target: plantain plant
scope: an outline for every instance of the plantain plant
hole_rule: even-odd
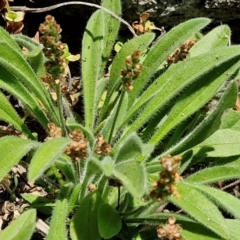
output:
[[[61,92],[59,80],[47,87],[42,80],[46,70],[46,58],[42,44],[37,43],[28,37],[20,34],[10,36],[5,30],[0,29],[0,107],[0,118],[18,131],[18,136],[7,135],[0,138],[0,146],[1,160],[0,177],[2,181],[15,165],[19,163],[27,167],[28,180],[40,184],[41,178],[54,180],[54,203],[46,198],[44,203],[30,193],[24,193],[17,195],[30,203],[30,209],[26,211],[0,233],[0,239],[30,239],[34,231],[37,213],[49,209],[51,220],[46,240],[60,240],[64,239],[81,240],[120,239],[210,239],[238,240],[240,233],[240,202],[238,198],[220,188],[217,183],[236,179],[240,177],[240,142],[239,113],[234,108],[238,91],[236,81],[240,64],[240,49],[239,45],[229,46],[231,34],[229,27],[223,24],[204,35],[199,32],[211,22],[209,18],[196,18],[179,24],[154,43],[155,34],[151,32],[142,34],[126,42],[114,57],[110,65],[108,61],[112,53],[112,49],[117,38],[120,24],[119,20],[102,10],[97,10],[89,20],[83,37],[80,63],[81,67],[82,92],[80,97],[83,103],[81,111],[74,111],[67,97]],[[9,100],[8,93],[17,99],[27,115],[41,126],[45,140],[32,130],[26,118],[21,117]],[[117,14],[121,14],[121,5],[119,0],[104,0],[102,6]],[[22,46],[28,50],[27,55],[22,52]],[[215,107],[209,107],[214,101]],[[54,99],[53,88],[56,94]]]

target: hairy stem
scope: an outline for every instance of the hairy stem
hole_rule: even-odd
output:
[[[125,92],[126,91],[122,90],[119,102],[118,101],[118,106],[116,112],[114,116],[114,118],[112,126],[109,137],[108,141],[110,144],[112,137],[115,127],[117,118],[122,104]]]
[[[60,122],[62,131],[62,135],[65,136],[66,134],[65,122],[63,110],[62,98],[61,91],[60,83],[58,83],[58,85],[57,83],[55,87],[57,98],[57,105],[59,113],[60,118]]]

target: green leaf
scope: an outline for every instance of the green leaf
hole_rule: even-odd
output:
[[[133,133],[127,138],[119,148],[118,153],[117,151],[115,162],[117,163],[123,161],[127,159],[135,158],[135,159],[140,155],[142,154],[143,148],[143,144],[140,138],[137,134],[138,133]]]
[[[229,129],[221,129],[217,131],[204,141],[193,148],[194,153],[198,153],[197,156],[201,156],[203,155],[209,157],[226,157],[238,155],[240,154],[240,132]]]
[[[206,53],[214,48],[226,46],[229,42],[231,37],[231,32],[230,28],[226,25],[220,25],[212,30],[198,41],[190,50],[189,53],[190,57],[193,57],[201,54]]]
[[[5,122],[9,123],[15,127],[18,130],[24,134],[28,137],[33,139],[34,138],[31,132],[24,123],[18,115],[17,113],[8,100],[2,92],[0,90],[0,119],[4,120]]]
[[[203,141],[217,130],[218,130],[221,123],[221,120],[224,118],[225,114],[222,118],[222,116],[225,110],[229,108],[234,107],[236,100],[237,90],[238,92],[237,86],[235,82],[233,82],[229,84],[215,109],[206,116],[200,124],[196,126],[193,130],[176,144],[162,154],[161,156],[165,156],[168,154],[176,155],[193,147]]]
[[[13,95],[16,99],[20,100],[28,112],[29,111],[40,123],[45,129],[47,128],[47,124],[49,121],[46,116],[44,112],[41,109],[41,107],[35,96],[33,95],[31,90],[27,89],[26,88],[22,82],[21,82],[11,74],[5,70],[1,65],[0,67],[0,87]]]
[[[57,168],[60,169],[69,182],[77,183],[77,181],[75,171],[74,165],[72,161],[68,156],[64,155],[65,156],[59,156],[57,160],[55,162]]]
[[[100,195],[96,192],[87,195],[80,203],[79,207],[73,217],[70,224],[70,235],[72,240],[101,240],[101,237],[98,230],[98,210],[101,205],[103,201]]]
[[[210,23],[210,19],[206,18],[195,18],[180,24],[173,28],[158,41],[155,45],[149,52],[146,57],[143,63],[143,68],[139,77],[134,83],[134,88],[129,97],[129,108],[134,103],[139,94],[142,90],[147,84],[147,83],[156,72],[159,67],[162,63],[166,61],[167,57],[186,40],[204,27]]]
[[[36,208],[37,210],[45,215],[50,215],[52,211],[52,207],[48,206],[44,206],[47,204],[52,203],[50,200],[50,199],[43,197],[32,194],[24,193],[20,195],[22,196],[21,197],[29,203],[30,203],[32,208]]]
[[[171,110],[167,117],[165,121],[153,135],[150,141],[151,143],[158,144],[162,138],[180,123],[186,119],[195,112],[207,103],[215,95],[218,90],[227,79],[228,78],[227,74],[230,72],[234,73],[239,67],[240,62],[236,62],[236,65],[233,65],[232,61],[223,66],[222,64],[219,68],[214,68],[214,71],[218,72],[218,74],[216,77],[215,72],[211,72],[208,74],[206,74],[201,78],[194,84],[194,83],[182,93]]]
[[[221,238],[216,234],[215,234],[208,229],[202,225],[198,223],[188,222],[180,222],[182,229],[181,233],[184,240],[194,240],[192,239],[201,240],[223,240],[223,238]]]
[[[125,188],[131,193],[133,197],[140,198],[142,197],[146,190],[146,186],[147,182],[146,173],[145,169],[142,163],[139,162],[134,160],[125,160],[115,166],[113,174],[116,178],[120,180]]]
[[[230,219],[226,219],[227,227],[229,228],[231,235],[231,240],[239,240],[240,232],[240,221],[238,220]]]
[[[11,169],[11,168],[19,162],[22,158],[24,156],[32,149],[38,147],[39,145],[38,143],[33,141],[29,140],[22,139],[14,136],[8,136],[0,138],[0,149],[1,157],[0,161],[1,165],[0,172],[0,180],[2,180]]]
[[[78,204],[79,202],[79,197],[82,185],[81,183],[77,183],[79,184],[75,185],[73,189],[69,198],[68,211],[69,214]]]
[[[46,57],[45,59],[45,57],[42,50],[43,49],[43,45],[39,43],[38,43],[29,37],[21,34],[12,34],[11,36],[13,40],[15,40],[21,47],[25,47],[29,52],[25,53],[24,55],[26,59],[27,59],[31,66],[37,74],[38,76],[42,76],[46,73],[44,65]]]
[[[10,224],[7,228],[2,231],[0,231],[0,239],[9,240],[30,240],[35,228],[36,215],[36,211],[32,209],[25,212]]]
[[[93,129],[95,114],[97,106],[95,103],[96,93],[96,86],[97,82],[102,76],[104,67],[107,61],[108,56],[110,53],[110,49],[108,45],[107,47],[107,42],[113,44],[113,38],[115,38],[117,33],[115,32],[117,29],[114,30],[115,34],[112,35],[111,31],[109,26],[112,24],[116,27],[118,23],[112,17],[106,16],[106,13],[100,10],[98,10],[93,14],[88,22],[83,38],[82,47],[82,72],[83,86],[84,102],[85,122],[85,126],[90,129]],[[105,3],[109,6],[110,2],[108,4],[107,0]],[[107,27],[105,26],[106,22],[107,20]],[[106,49],[107,53],[105,51]]]
[[[67,236],[66,226],[67,210],[68,210],[67,201],[66,199],[60,200],[60,199],[56,201],[56,205],[54,210],[50,224],[49,232],[46,239],[49,240],[66,240]]]
[[[231,110],[225,114],[222,118],[222,123],[220,127],[222,129],[230,129],[238,131],[240,131],[240,112],[238,111]]]
[[[204,194],[212,201],[218,206],[228,213],[229,213],[235,217],[235,218],[240,219],[240,199],[239,199],[228,193],[220,189],[215,189],[215,188],[202,185],[198,184],[191,184],[191,186],[200,191]]]
[[[28,177],[30,181],[34,181],[41,176],[44,171],[53,164],[54,161],[62,154],[66,147],[71,142],[70,139],[64,138],[54,138],[42,144],[38,149],[34,155],[31,161],[29,168]]]
[[[52,99],[49,93],[38,77],[25,59],[22,54],[19,50],[19,48],[10,36],[0,27],[0,34],[3,39],[1,43],[0,52],[0,61],[1,69],[2,67],[6,73],[16,80],[21,82],[25,87],[27,89],[37,97],[41,101],[43,105],[52,115],[54,120],[58,120],[57,110],[54,106]],[[3,80],[9,83],[9,77],[1,80]],[[10,58],[13,61],[9,61]]]
[[[10,36],[18,45],[23,46],[30,50],[31,51],[35,49],[36,48],[41,47],[43,48],[42,44],[41,44],[37,42],[31,38],[27,36],[20,34],[14,34],[10,35]],[[34,52],[37,53],[39,52]]]
[[[207,198],[193,187],[183,182],[179,182],[177,185],[177,189],[180,195],[179,199],[173,196],[169,197],[169,201],[181,208],[189,215],[193,217],[194,219],[220,236],[225,239],[230,239],[229,232],[224,218],[216,206]]]
[[[102,72],[106,66],[108,60],[116,40],[120,25],[120,21],[105,12],[104,13],[104,22],[103,26],[104,30],[104,37],[103,42],[104,48],[102,52],[102,68]],[[101,6],[102,6],[110,10],[118,15],[121,15],[121,1],[119,0],[111,1],[113,0],[103,0]]]
[[[7,31],[2,28],[0,29],[1,33],[1,36],[0,43],[6,42],[5,43],[9,44],[9,46],[13,48],[19,52],[20,54],[21,52],[21,50],[18,45],[11,37],[13,35],[10,35]]]
[[[100,235],[104,238],[108,239],[118,234],[118,233],[121,229],[122,225],[122,221],[120,215],[116,210],[112,208],[112,206],[107,203],[104,203],[99,207],[98,212],[98,227]]]
[[[104,104],[103,108],[100,114],[100,118],[101,122],[104,118],[106,118],[109,102],[111,100],[111,96],[113,95],[115,91],[117,91],[122,81],[121,76],[121,72],[125,67],[125,58],[130,55],[136,50],[138,50],[141,52],[145,51],[154,38],[155,35],[152,33],[147,33],[137,37],[136,37],[130,40],[124,44],[119,52],[114,58],[111,68],[107,95]]]
[[[134,118],[134,120],[125,132],[118,143],[119,145],[127,136],[141,127],[158,111],[162,108],[173,98],[191,83],[196,81],[200,81],[205,74],[213,80],[218,77],[235,63],[240,53],[239,47],[227,47],[216,50],[210,52],[178,63],[173,65],[146,90],[144,92],[130,109],[122,125],[123,126]],[[229,78],[228,74],[232,75],[234,72],[230,71],[225,73],[225,80]],[[136,118],[133,117],[140,111],[140,115]],[[221,69],[221,72],[216,71]]]
[[[227,166],[223,165],[224,166],[218,166],[207,168],[204,169],[191,175],[185,179],[188,182],[193,182],[205,184],[208,184],[220,181],[228,180],[233,179],[240,178],[240,165],[239,163],[237,167],[236,165],[231,166]]]
[[[125,94],[125,92],[122,92],[120,96],[116,102],[111,113],[110,112],[108,119],[107,117],[106,121],[100,133],[103,135],[104,139],[108,139],[108,141],[114,138],[118,133],[116,130],[122,122],[124,119],[126,115],[128,103],[128,94]],[[111,138],[110,136],[112,128],[113,127],[114,127]],[[117,118],[116,116],[117,113]],[[119,105],[120,103],[120,107]]]
[[[102,172],[103,172],[105,176],[110,177],[112,175],[113,171],[113,167],[114,167],[113,163],[113,159],[111,157],[107,156],[105,156],[101,161],[98,159],[93,157],[89,160],[93,163],[100,168]]]

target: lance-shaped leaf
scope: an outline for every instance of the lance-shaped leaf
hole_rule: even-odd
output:
[[[21,46],[25,47],[29,52],[25,53],[25,58],[27,59],[31,66],[37,74],[39,76],[43,76],[45,73],[45,69],[44,65],[45,61],[45,57],[42,50],[43,48],[42,44],[38,43],[32,39],[28,37],[21,34],[14,34],[10,36]]]
[[[174,155],[178,154],[191,148],[203,141],[217,130],[219,129],[219,127],[225,116],[221,117],[226,109],[231,108],[235,106],[237,91],[238,91],[237,86],[235,82],[233,82],[229,84],[215,109],[206,116],[200,124],[196,126],[193,130],[176,144],[162,154],[161,156],[164,156],[170,153]],[[227,112],[226,115],[228,114]]]
[[[231,71],[227,72],[228,68],[235,62],[237,62],[240,54],[240,49],[236,46],[231,47],[226,47],[216,50],[210,52],[193,58],[187,59],[172,66],[161,76],[152,84],[149,87],[136,102],[129,111],[122,125],[123,126],[128,122],[133,119],[134,116],[140,112],[139,116],[132,122],[128,129],[126,129],[120,141],[120,142],[124,140],[127,136],[138,129],[143,126],[144,123],[148,121],[151,116],[152,116],[163,107],[174,97],[180,93],[185,87],[194,82],[201,79],[206,73],[213,80],[218,77],[224,73],[226,81],[229,73],[231,76],[234,72]],[[219,73],[214,70],[221,69]],[[142,110],[143,106],[146,107]]]
[[[38,149],[34,155],[31,161],[29,168],[28,176],[29,180],[34,181],[39,177],[40,177],[45,170],[51,166],[54,162],[63,152],[68,144],[71,142],[70,139],[64,138],[54,138],[42,144]]]
[[[6,174],[10,171],[12,167],[18,163],[22,158],[24,156],[32,149],[38,147],[39,145],[38,143],[30,140],[23,139],[13,136],[8,136],[0,138],[0,147],[1,157],[0,161],[1,165],[0,172],[0,180],[4,178]]]
[[[22,83],[10,73],[0,66],[0,87],[13,95],[16,99],[20,100],[26,109],[28,111],[35,117],[44,128],[47,128],[47,124],[49,121],[46,116],[44,112],[41,110],[41,106],[38,101],[36,97],[32,94],[30,93],[32,92],[25,88],[24,84]]]
[[[47,110],[52,114],[53,118],[57,121],[58,117],[56,108],[55,108],[52,100],[50,95],[41,81],[30,66],[19,50],[19,47],[16,48],[16,44],[13,40],[9,35],[5,34],[5,30],[0,27],[0,33],[3,38],[0,49],[0,64],[3,69],[13,78],[21,82],[25,87],[27,89],[38,98]],[[9,78],[5,78],[4,81],[9,82]],[[10,58],[13,61],[9,61]]]
[[[189,215],[191,216],[197,221],[214,232],[220,236],[224,239],[230,239],[230,235],[228,227],[226,226],[226,222],[224,218],[219,210],[215,204],[214,204],[206,197],[200,192],[193,187],[186,184],[187,183],[179,182],[177,185],[177,189],[180,195],[179,199],[173,196],[169,197],[169,201],[173,203],[185,211]]]
[[[67,235],[66,226],[66,221],[68,210],[67,200],[65,199],[62,200],[58,199],[55,206],[50,224],[49,232],[47,236],[47,240],[66,240]]]
[[[33,138],[33,136],[31,132],[24,123],[18,115],[17,113],[8,100],[2,92],[0,90],[0,104],[1,102],[0,111],[0,119],[4,120],[5,122],[9,123],[14,126],[17,130],[21,132],[30,138]]]
[[[200,156],[204,155],[210,157],[224,157],[235,156],[240,154],[240,132],[229,129],[221,129],[217,131],[204,141],[193,148],[194,153],[198,156]]]
[[[233,73],[238,70],[240,62],[238,60],[234,66],[232,61],[230,61],[218,67],[214,68],[214,71],[211,71],[199,79],[196,83],[192,85],[182,93],[178,99],[165,120],[165,121],[153,135],[150,142],[156,144],[175,127],[207,103],[212,98],[227,79],[229,73]],[[215,72],[219,72],[216,77]]]
[[[212,201],[218,206],[235,217],[235,218],[240,219],[240,200],[232,195],[220,189],[217,189],[210,187],[198,184],[191,184],[191,186],[200,191],[207,196]]]
[[[205,168],[187,177],[185,180],[189,182],[196,183],[208,184],[220,181],[228,180],[233,179],[240,178],[240,158],[235,156],[236,157],[227,158],[223,160],[229,161],[229,163],[225,164],[218,161],[213,164],[220,164],[212,167],[206,168]]]
[[[139,77],[134,83],[134,88],[129,97],[130,97],[129,106],[131,106],[140,93],[147,83],[156,72],[156,71],[163,62],[165,62],[169,55],[185,41],[198,32],[203,28],[210,23],[210,19],[206,18],[195,18],[197,19],[192,19],[181,24],[172,29],[160,39],[147,55],[143,63],[143,68]]]
[[[104,14],[104,23],[103,27],[105,28],[104,31],[104,35],[103,44],[104,46],[102,58],[102,67],[101,71],[103,71],[105,67],[111,53],[114,44],[116,40],[120,25],[120,21],[109,14],[108,15],[105,11]],[[110,10],[118,15],[122,14],[121,13],[121,1],[119,0],[111,1],[113,0],[103,0],[101,6],[102,6]]]
[[[0,232],[0,239],[9,240],[30,240],[32,235],[34,231],[36,218],[36,211],[32,209],[25,212],[10,224],[7,228]]]
[[[220,25],[212,30],[198,41],[189,51],[190,57],[196,56],[207,52],[212,50],[214,48],[226,46],[229,42],[231,37],[231,32],[230,28],[226,25]]]
[[[222,118],[222,123],[220,127],[222,129],[230,129],[238,131],[240,131],[240,112],[238,111],[231,110],[225,114]]]
[[[96,86],[97,82],[102,76],[104,68],[110,53],[111,47],[113,44],[113,42],[116,37],[119,25],[113,17],[107,16],[105,12],[98,10],[93,14],[88,22],[83,38],[82,59],[82,72],[83,86],[84,102],[85,122],[85,126],[92,130],[94,123],[95,113],[97,106],[95,103],[96,95]],[[118,0],[116,4],[111,1],[104,1],[104,5],[108,6],[113,8],[113,11],[120,12],[120,5]]]
[[[147,33],[145,34],[140,36],[132,39],[125,43],[122,47],[119,53],[115,56],[111,67],[110,74],[108,89],[107,96],[106,96],[103,108],[101,111],[100,119],[103,120],[106,116],[108,111],[109,103],[111,99],[112,94],[116,91],[117,91],[121,83],[121,72],[125,67],[125,61],[126,57],[132,54],[135,50],[139,50],[141,52],[145,51],[154,38],[155,35],[152,33]]]

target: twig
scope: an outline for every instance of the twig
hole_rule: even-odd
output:
[[[227,185],[225,185],[225,186],[220,189],[223,190],[224,190],[230,187],[232,187],[240,183],[240,180],[237,180]]]
[[[117,19],[124,24],[125,24],[135,37],[137,37],[137,36],[134,30],[129,23],[110,10],[106,8],[96,4],[79,1],[71,1],[69,2],[61,3],[46,7],[40,8],[29,8],[25,6],[11,6],[11,9],[15,11],[29,12],[34,13],[38,13],[50,11],[55,9],[61,7],[69,5],[84,5],[100,9],[106,12],[112,16]]]

